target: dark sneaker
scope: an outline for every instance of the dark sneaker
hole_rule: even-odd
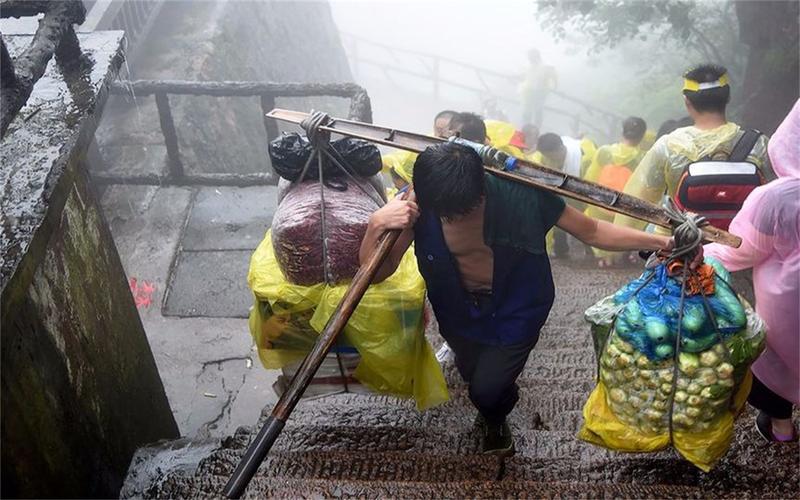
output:
[[[771,418],[764,412],[760,411],[755,421],[755,426],[758,433],[768,442],[798,442],[798,435],[795,429],[792,437],[789,441],[778,439],[775,437],[772,431],[772,425]]]
[[[482,453],[487,454],[491,454],[504,457],[509,457],[514,455],[515,451],[513,437],[509,426],[505,422],[501,425],[486,425],[484,437],[482,445]]]

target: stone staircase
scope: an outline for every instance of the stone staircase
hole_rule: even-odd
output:
[[[737,423],[737,434],[729,453],[711,473],[704,474],[670,450],[652,454],[619,454],[584,443],[574,437],[582,422],[581,409],[593,384],[595,364],[590,337],[581,315],[587,306],[631,278],[635,271],[595,271],[554,263],[557,291],[556,305],[520,381],[521,400],[509,420],[516,438],[517,455],[507,460],[479,455],[479,437],[473,426],[475,412],[451,361],[444,365],[451,392],[451,402],[420,414],[410,402],[377,395],[343,394],[301,402],[246,493],[247,497],[360,497],[437,498],[494,497],[579,498],[798,498],[800,462],[797,445],[775,446],[761,442],[752,429],[753,412],[747,412]],[[140,493],[146,497],[211,497],[218,496],[255,430],[241,427],[235,435],[227,438],[192,471],[166,472]]]

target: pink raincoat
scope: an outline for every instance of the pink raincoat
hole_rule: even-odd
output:
[[[731,271],[753,268],[754,287],[757,312],[767,325],[767,346],[765,351],[752,367],[753,372],[767,387],[796,406],[800,405],[800,99],[769,142],[768,149],[770,160],[778,179],[758,188],[752,192],[730,225],[730,232],[740,236],[743,242],[740,248],[736,249],[713,243],[704,247],[705,255],[717,258]]]

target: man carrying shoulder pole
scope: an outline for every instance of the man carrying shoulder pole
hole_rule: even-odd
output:
[[[442,143],[428,148],[418,156],[414,167],[413,186],[418,202],[394,199],[373,214],[360,250],[362,266],[367,263],[386,230],[403,230],[374,279],[378,283],[395,272],[403,254],[413,241],[420,271],[426,282],[429,298],[439,323],[441,334],[453,350],[457,368],[469,387],[469,397],[479,413],[477,420],[483,434],[482,452],[506,456],[514,454],[514,443],[506,419],[519,398],[516,382],[548,316],[555,294],[550,265],[545,247],[545,235],[551,227],[557,226],[589,245],[607,250],[669,250],[673,244],[671,238],[617,226],[590,218],[566,204],[559,196],[543,190],[534,189],[485,173],[480,156],[471,148],[455,143]]]

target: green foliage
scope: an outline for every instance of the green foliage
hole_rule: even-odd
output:
[[[657,128],[660,122],[667,118],[677,118],[684,114],[679,92],[681,75],[689,66],[703,62],[713,62],[727,66],[734,85],[742,80],[747,59],[747,47],[739,41],[738,24],[734,2],[730,0],[550,0],[537,2],[536,15],[542,28],[564,43],[586,47],[590,55],[610,63],[617,56],[625,66],[625,72],[611,88],[596,89],[596,100],[617,109],[622,113],[638,114],[648,120],[650,128]]]
[[[676,42],[709,60],[723,60],[729,53],[723,47],[738,42],[738,29],[732,1],[668,0],[653,1],[631,0],[550,0],[537,3],[541,26],[559,39],[564,39],[571,32],[576,31],[588,36],[597,44],[594,49],[613,48],[621,43],[635,40],[646,41],[656,38],[662,41]]]

